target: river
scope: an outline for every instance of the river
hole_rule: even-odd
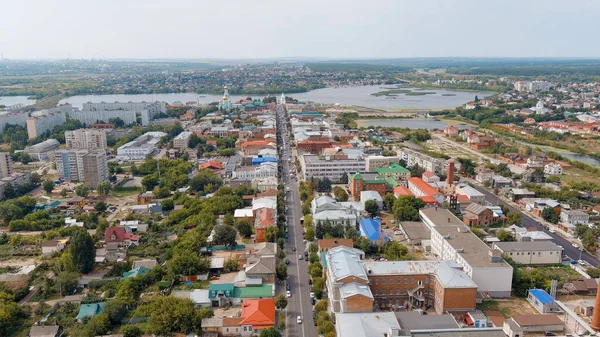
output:
[[[30,99],[26,96],[0,96],[0,105],[10,106],[13,105],[19,104],[28,105],[35,104],[37,100]]]
[[[391,127],[395,127],[413,129],[426,129],[430,130],[435,129],[443,130],[443,129],[451,124],[444,122],[432,119],[413,119],[405,118],[401,119],[399,118],[397,119],[374,119],[358,120],[357,123],[359,126],[370,127],[368,126]],[[466,125],[454,124],[458,129],[474,129],[475,127]]]
[[[442,90],[423,90],[423,92],[436,92],[432,94],[417,96],[408,96],[402,93],[395,96],[374,96],[370,94],[382,91],[391,86],[381,85],[374,86],[360,86],[316,89],[305,93],[287,94],[290,96],[301,101],[309,101],[327,104],[353,105],[386,110],[405,109],[449,109],[454,108],[474,99],[475,94],[482,98],[490,94],[479,92],[479,93]],[[137,94],[127,95],[123,94],[103,95],[84,95],[74,96],[63,99],[59,103],[70,103],[76,107],[81,107],[84,102],[111,102],[118,101],[122,102],[133,101],[164,101],[170,104],[177,100],[184,103],[190,101],[198,101],[204,104],[221,100],[221,95],[206,95],[190,93],[175,93],[171,94]],[[249,96],[247,95],[232,95],[231,99],[235,101]],[[418,92],[422,89],[409,88],[401,88]],[[262,98],[266,95],[256,95],[252,98]],[[279,98],[281,93],[271,93]]]

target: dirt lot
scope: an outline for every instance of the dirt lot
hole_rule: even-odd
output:
[[[239,307],[234,307],[232,308],[214,308],[214,317],[239,317],[241,313],[241,308]]]
[[[485,300],[480,304],[477,305],[477,309],[484,311],[500,311],[507,319],[513,315],[522,314],[538,314],[537,310],[525,299],[521,298],[510,298],[506,299]]]

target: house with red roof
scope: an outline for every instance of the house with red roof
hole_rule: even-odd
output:
[[[123,246],[129,246],[133,245],[137,246],[141,237],[139,235],[135,235],[131,232],[127,232],[125,227],[110,227],[105,229],[105,243],[116,243]]]
[[[245,327],[249,328],[253,333],[258,334],[264,329],[275,326],[275,302],[273,298],[269,299],[260,299],[244,300],[242,307],[241,320],[240,324],[242,327],[242,334]]]
[[[459,130],[456,126],[452,125],[450,125],[444,129],[444,134],[448,137],[454,137],[458,136],[458,130]]]
[[[269,141],[248,141],[240,144],[240,149],[241,153],[245,156],[253,155],[257,155],[260,150],[269,148],[272,149],[276,149],[276,147],[274,143]]]
[[[212,171],[214,173],[218,175],[221,175],[225,173],[224,169],[225,167],[223,164],[215,160],[212,160],[205,163],[199,165],[199,169],[208,169]]]
[[[257,210],[255,222],[254,226],[255,228],[255,241],[258,243],[265,242],[265,231],[267,227],[275,226],[275,213],[273,209],[269,207],[261,208]]]
[[[394,195],[397,198],[404,195],[405,196],[414,196],[412,192],[406,187],[400,186],[398,186],[393,189]]]

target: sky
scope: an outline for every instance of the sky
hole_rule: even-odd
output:
[[[140,59],[171,58],[204,59],[208,58],[249,59],[295,57],[346,58],[467,57],[574,57],[591,58],[600,57],[600,1],[593,0],[258,0],[0,0],[0,51],[7,59],[65,59],[69,54],[73,58],[135,58]]]

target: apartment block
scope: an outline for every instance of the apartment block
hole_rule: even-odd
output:
[[[369,156],[365,158],[366,166],[366,171],[368,172],[372,172],[376,169],[381,168],[386,168],[392,163],[397,163],[400,161],[400,157],[395,156],[391,157],[381,156]]]
[[[10,176],[12,173],[12,160],[10,156],[10,153],[6,152],[0,152],[0,178],[4,178]]]
[[[89,149],[103,149],[107,147],[106,132],[100,129],[79,129],[72,131],[66,131],[65,136],[66,148]]]
[[[106,102],[94,103],[90,102],[84,103],[82,107],[84,111],[109,111],[126,110],[138,112],[147,111],[150,119],[153,119],[156,114],[162,113],[166,113],[166,102],[162,102],[158,101],[154,102],[143,102]]]
[[[66,114],[61,111],[54,111],[52,112],[43,112],[38,115],[32,115],[26,122],[27,126],[28,138],[33,139],[42,135],[49,130],[51,132],[56,126],[60,126],[66,122]]]
[[[129,125],[136,124],[137,120],[137,116],[136,111],[132,110],[91,110],[93,111],[85,110],[74,110],[71,112],[69,112],[69,118],[80,121],[82,124],[89,125],[99,123],[111,123],[111,121],[118,118],[122,120],[125,125]],[[147,111],[143,114],[147,115]],[[143,124],[141,125],[146,125],[149,123]]]
[[[60,150],[55,152],[55,159],[58,176],[68,181],[79,182],[85,182],[86,185],[93,187],[97,186],[100,182],[108,180],[108,169],[107,165],[106,154],[104,150],[72,149]]]
[[[173,139],[173,147],[183,152],[185,150],[188,148],[189,141],[192,135],[192,132],[188,131],[183,131]]]
[[[426,155],[414,150],[406,148],[402,148],[396,151],[400,158],[405,161],[408,167],[412,167],[416,165],[428,171],[438,174],[445,172],[447,168],[447,164],[446,160]]]
[[[456,262],[478,287],[479,292],[486,293],[493,297],[506,297],[511,296],[513,268],[503,260],[499,250],[490,248],[480,239],[472,233],[466,225],[451,212],[439,207],[431,207],[419,210],[420,217],[431,231],[431,250],[436,259]]]
[[[0,117],[0,133],[3,133],[7,125],[16,125],[25,126],[27,125],[28,113],[26,112],[8,112],[10,113],[1,114]]]
[[[362,152],[344,156],[332,156],[328,157],[306,154],[300,157],[300,162],[302,170],[302,173],[305,179],[315,178],[324,179],[326,177],[333,181],[339,181],[345,173],[347,174],[365,171],[365,161]]]

